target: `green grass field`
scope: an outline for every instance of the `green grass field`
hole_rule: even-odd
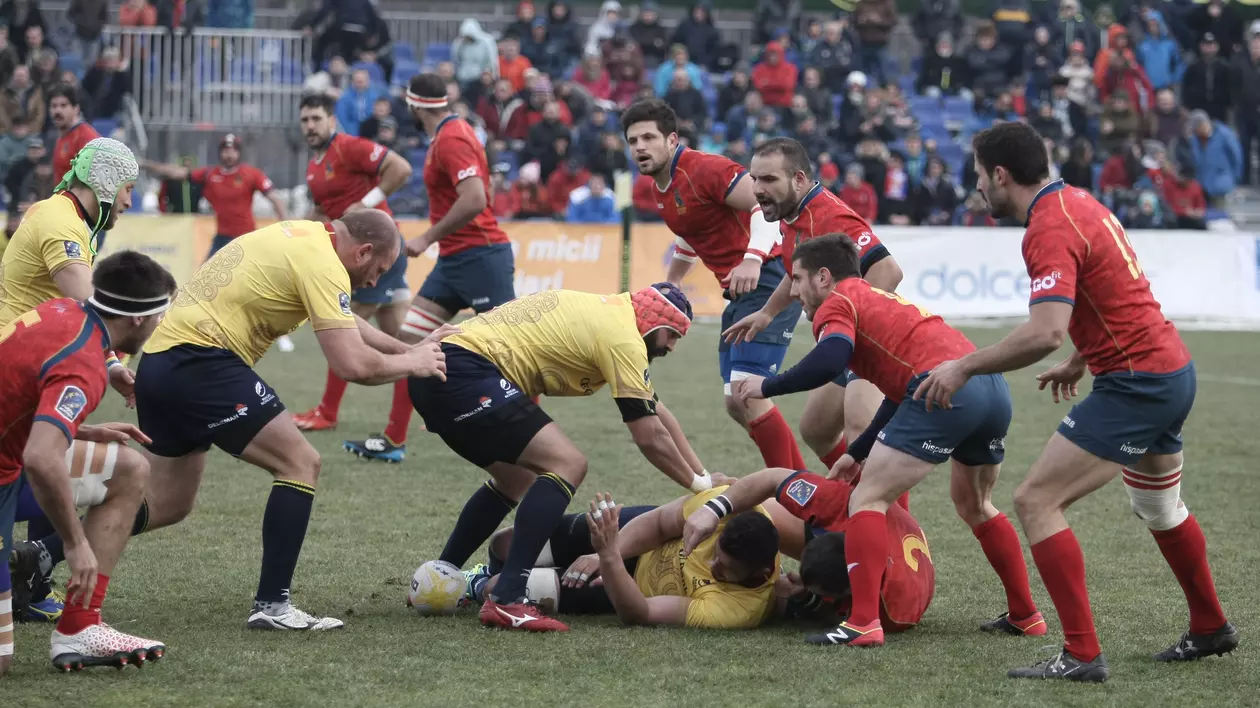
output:
[[[349,622],[344,632],[306,635],[249,632],[244,625],[258,574],[261,517],[270,482],[266,474],[214,451],[195,513],[182,524],[134,539],[114,575],[105,618],[126,631],[162,639],[170,646],[166,659],[145,669],[58,676],[48,661],[47,625],[19,625],[15,673],[0,690],[4,706],[460,706],[469,705],[626,706],[744,705],[1215,706],[1260,705],[1260,648],[1250,630],[1260,624],[1259,484],[1255,462],[1255,399],[1260,390],[1260,334],[1187,333],[1200,372],[1198,404],[1186,430],[1188,457],[1183,493],[1206,532],[1221,598],[1245,638],[1241,652],[1191,665],[1156,665],[1147,656],[1171,643],[1187,626],[1184,598],[1144,526],[1133,517],[1118,481],[1078,505],[1069,516],[1085,550],[1097,621],[1114,678],[1103,687],[1009,681],[1005,669],[1041,659],[1041,647],[1061,641],[1051,605],[1034,570],[1034,593],[1051,620],[1050,640],[984,636],[975,627],[1005,609],[1001,588],[967,527],[955,517],[946,491],[947,474],[939,471],[914,493],[913,508],[928,537],[939,577],[935,600],[920,628],[892,638],[883,650],[825,650],[803,644],[804,627],[781,625],[744,633],[621,628],[614,618],[577,618],[566,636],[529,636],[482,630],[472,609],[450,618],[420,618],[404,607],[405,585],[416,565],[437,555],[464,500],[485,477],[427,434],[414,434],[402,466],[362,463],[340,450],[340,439],[382,429],[390,388],[354,388],[347,394],[339,430],[311,437],[325,458],[319,494],[294,588],[295,601],[308,611],[338,615]],[[708,468],[740,476],[760,467],[758,452],[723,412],[713,353],[716,327],[703,324],[652,372],[661,397],[674,409]],[[546,400],[545,407],[590,458],[590,471],[572,510],[600,489],[627,503],[664,503],[681,492],[639,456],[606,392],[588,399]],[[1008,376],[1017,403],[1005,470],[994,501],[1009,513],[1013,490],[1066,409],[1036,391],[1031,369]],[[301,332],[296,354],[270,353],[259,368],[291,410],[305,410],[319,397],[326,371],[309,330]],[[113,394],[93,420],[131,419]],[[790,422],[798,421],[803,395],[780,401]],[[979,344],[994,342],[1002,330],[969,330]],[[806,352],[808,336],[802,327],[789,359]]]

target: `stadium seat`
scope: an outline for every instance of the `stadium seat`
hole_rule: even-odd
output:
[[[81,79],[85,72],[85,65],[83,59],[77,55],[72,53],[65,53],[60,58],[60,68],[64,71],[72,71]]]
[[[100,135],[108,137],[119,125],[119,121],[113,118],[98,118],[90,122],[92,126]]]
[[[303,83],[305,79],[305,74],[301,62],[296,60],[286,60],[277,65],[274,70],[274,77],[276,82],[282,84],[299,85]]]
[[[922,122],[944,122],[941,110],[941,104],[938,99],[926,96],[911,96],[908,100],[910,110],[912,114]]]
[[[937,155],[946,165],[951,174],[957,176],[961,175],[964,166],[965,156],[965,152],[961,146],[951,141],[938,142]]]
[[[405,60],[410,61],[414,61],[416,57],[414,46],[408,42],[396,42],[392,44],[393,57],[397,63]]]
[[[431,43],[426,45],[424,57],[426,62],[438,63],[451,60],[452,52],[451,44],[441,43]]]
[[[899,78],[899,87],[904,95],[911,96],[916,95],[917,72],[911,72],[907,73],[902,73]]]
[[[422,69],[421,65],[413,60],[404,60],[398,59],[395,64],[392,80],[392,85],[403,87],[407,86],[411,78],[418,74],[422,73]]]
[[[841,94],[836,94],[832,96],[832,109],[833,119],[839,119],[845,99],[845,95]]]
[[[373,84],[385,85],[385,75],[383,70],[380,65],[374,62],[367,62],[361,61],[355,63],[351,68],[352,72],[362,70],[367,71]]]

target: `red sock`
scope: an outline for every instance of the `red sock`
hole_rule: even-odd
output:
[[[1006,593],[1010,618],[1014,620],[1024,620],[1036,613],[1037,609],[1031,595],[1027,571],[1018,534],[1006,515],[1001,513],[972,529],[989,562],[999,576]]]
[[[72,635],[101,622],[101,609],[110,579],[108,575],[98,574],[96,584],[88,608],[83,607],[80,600],[72,605],[67,601],[56,628],[58,632],[67,635]]]
[[[333,420],[337,419],[341,402],[347,387],[347,382],[336,376],[330,368],[327,375],[326,388],[320,406],[326,418]]]
[[[1220,629],[1227,621],[1219,602],[1207,558],[1206,541],[1197,520],[1192,514],[1182,523],[1170,530],[1152,532],[1156,542],[1182,588],[1188,602],[1190,615],[1190,632],[1197,634],[1211,634]]]
[[[820,460],[824,463],[829,471],[835,464],[847,451],[847,440],[842,435],[837,445],[829,452],[820,456]]]
[[[908,512],[910,507],[909,506],[910,493],[907,491],[900,496],[896,501],[896,504],[902,507],[906,511]],[[1026,580],[1024,584],[1027,584]]]
[[[888,561],[888,528],[885,514],[873,511],[862,511],[850,517],[845,527],[845,557],[849,568],[848,573],[852,599],[852,609],[848,621],[853,626],[863,627],[879,619],[880,595],[883,573]]]
[[[406,439],[413,409],[408,390],[408,379],[403,378],[394,383],[392,400],[387,427],[384,431],[384,436],[392,443],[396,445],[403,445]]]
[[[796,470],[808,469],[797,445],[792,431],[777,407],[775,407],[749,424],[750,435],[761,452],[765,464],[769,467],[781,467]]]
[[[1083,554],[1074,533],[1068,528],[1030,547],[1034,560],[1055,607],[1065,636],[1065,650],[1080,661],[1089,662],[1096,658],[1101,652],[1089,602],[1088,593],[1085,582],[1085,567]]]

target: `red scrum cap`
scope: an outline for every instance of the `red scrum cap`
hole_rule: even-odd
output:
[[[662,327],[672,329],[681,336],[686,334],[691,323],[693,313],[691,304],[681,289],[670,283],[658,283],[632,294],[632,302],[640,335],[645,336]]]

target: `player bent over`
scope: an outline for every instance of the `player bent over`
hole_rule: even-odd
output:
[[[1033,365],[1059,348],[1066,334],[1077,349],[1067,360],[1038,376],[1042,389],[1049,385],[1054,400],[1075,398],[1077,383],[1088,369],[1094,377],[1093,390],[1068,412],[1015,494],[1015,504],[1037,567],[1063,623],[1065,644],[1061,653],[1032,667],[1010,670],[1009,677],[1103,682],[1110,673],[1096,633],[1086,587],[1083,553],[1063,513],[1071,504],[1107,484],[1121,471],[1134,513],[1146,523],[1183,590],[1189,606],[1190,629],[1155,660],[1183,661],[1232,652],[1239,643],[1237,630],[1226,618],[1217,597],[1201,527],[1179,496],[1184,457],[1181,430],[1195,399],[1196,377],[1192,357],[1173,324],[1165,319],[1119,220],[1088,193],[1052,179],[1039,134],[1027,125],[1006,124],[978,133],[974,140],[979,187],[996,217],[1011,216],[1025,220],[1023,254],[1032,282],[1029,320],[996,344],[941,365],[915,393],[930,405],[958,406],[955,397],[974,377]]]
[[[523,297],[461,323],[462,331],[442,343],[447,365],[446,379],[414,378],[410,381],[411,399],[429,431],[438,434],[453,451],[489,473],[492,478],[468,500],[439,559],[462,567],[519,501],[514,539],[498,586],[482,607],[480,617],[483,625],[530,631],[567,631],[567,627],[527,602],[525,589],[529,571],[586,474],[587,459],[530,396],[545,395],[555,397],[591,395],[607,385],[638,448],[651,463],[680,485],[698,492],[712,487],[712,482],[672,414],[658,402],[649,378],[649,361],[668,354],[690,327],[691,305],[679,288],[664,282],[631,294],[599,295],[561,290],[547,291]]]
[[[402,241],[393,219],[377,209],[350,212],[330,224],[305,221],[283,221],[233,240],[203,265],[179,291],[173,307],[145,349],[137,373],[136,397],[140,427],[148,437],[152,474],[145,505],[150,530],[177,523],[192,511],[211,444],[270,473],[275,478],[264,514],[262,571],[248,626],[255,629],[322,630],[343,627],[341,619],[313,616],[290,604],[290,586],[311,513],[321,463],[319,454],[302,435],[276,394],[252,368],[279,335],[294,330],[309,318],[331,369],[340,377],[363,385],[383,385],[408,376],[442,376],[443,358],[436,341],[409,346],[371,327],[350,311],[351,288],[372,286],[395,264]]]
[[[166,649],[162,643],[122,633],[101,622],[101,609],[112,572],[127,541],[150,469],[143,457],[123,444],[129,439],[148,440],[136,427],[124,423],[83,424],[104,396],[108,378],[102,362],[107,350],[136,354],[157,326],[175,288],[175,279],[153,260],[136,252],[123,252],[100,261],[93,276],[93,292],[84,304],[68,298],[51,300],[25,313],[0,331],[0,357],[5,363],[0,379],[0,503],[0,548],[8,550],[19,505],[25,506],[28,519],[42,509],[63,539],[71,574],[66,606],[52,635],[50,657],[55,666],[66,671],[99,665],[122,666],[160,659]],[[0,564],[0,677],[8,672],[13,658],[12,591],[7,563]],[[76,506],[92,506],[80,522]]]
[[[968,389],[965,405],[929,416],[923,405],[909,398],[922,379],[941,360],[975,350],[965,336],[924,310],[861,279],[856,245],[844,235],[827,235],[799,244],[794,255],[792,293],[801,299],[819,345],[789,372],[767,379],[754,378],[741,385],[740,396],[763,397],[809,390],[833,380],[846,367],[876,386],[886,396],[870,426],[832,468],[832,476],[848,473],[869,454],[861,479],[851,495],[846,533],[846,554],[853,593],[853,610],[848,619],[830,633],[835,644],[882,645],[884,632],[879,617],[879,591],[887,556],[886,514],[889,504],[920,482],[937,465],[952,458],[951,495],[959,516],[970,526],[1007,592],[1008,612],[981,626],[981,630],[1040,636],[1046,633],[1045,621],[1032,600],[1019,539],[1010,521],[992,505],[991,496],[1004,454],[1004,440],[1011,417],[1010,393],[1002,376],[979,377]]]

